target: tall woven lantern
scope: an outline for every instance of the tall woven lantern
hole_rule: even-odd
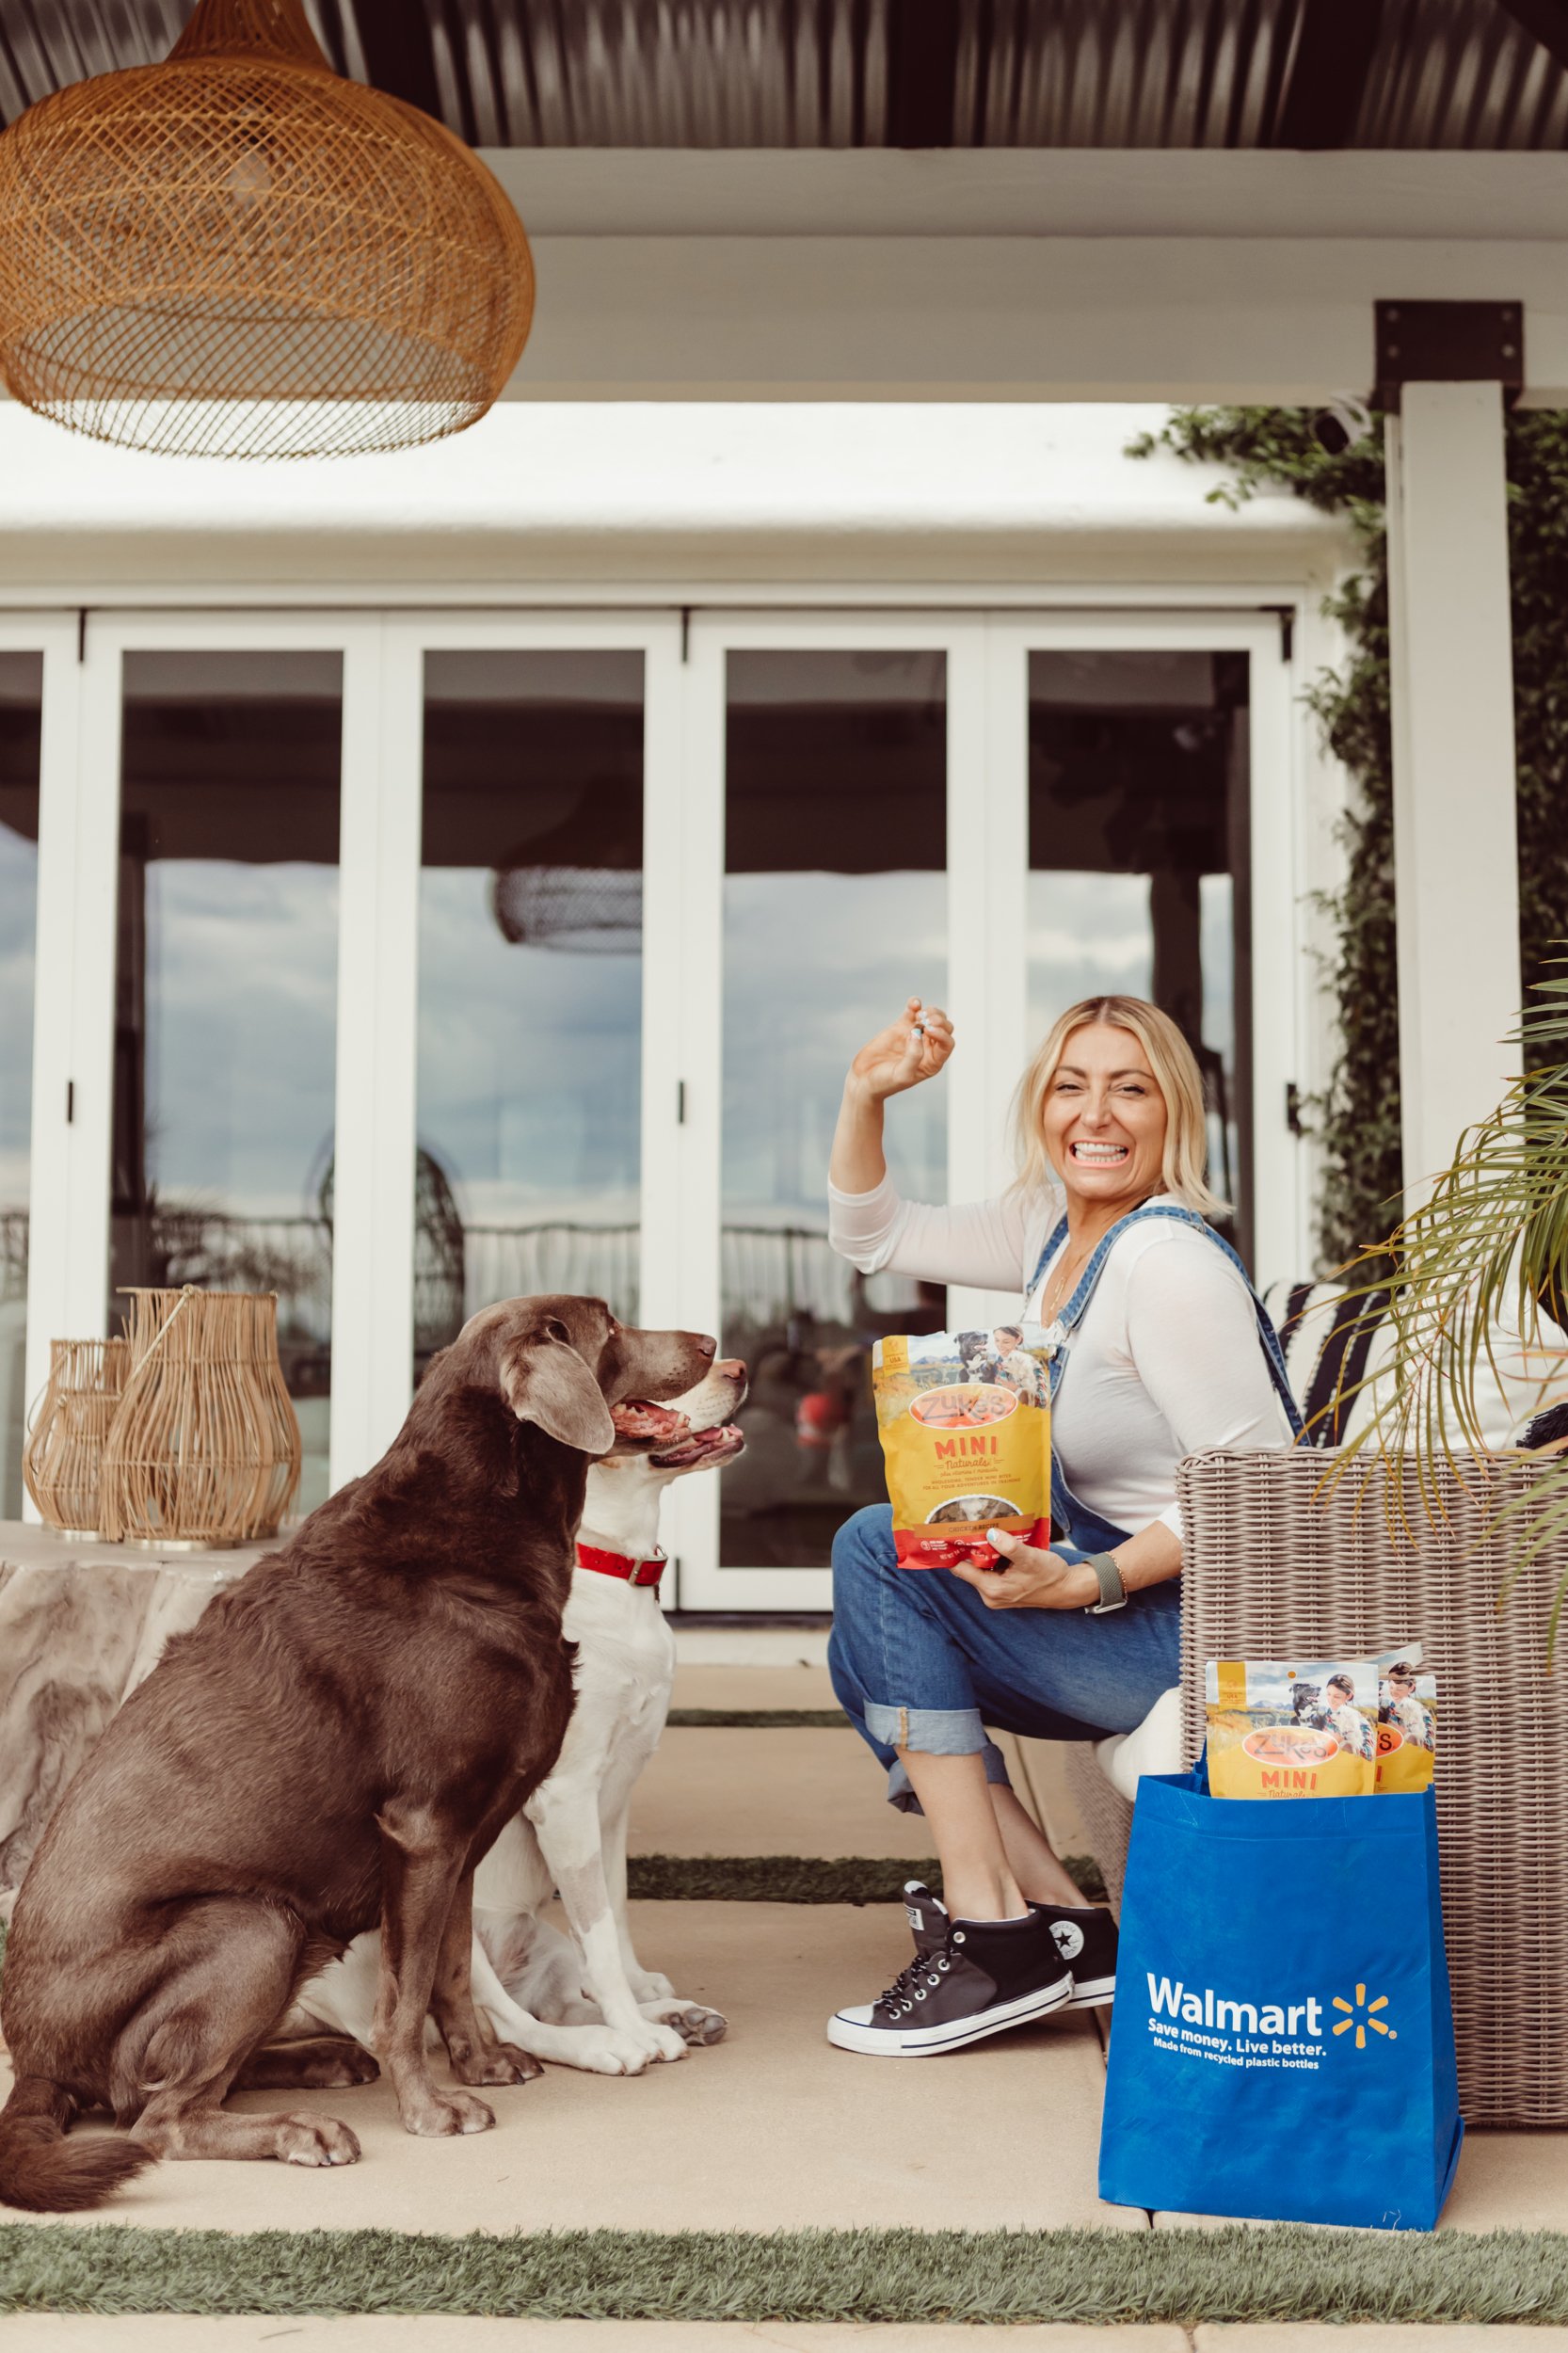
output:
[[[188,1285],[180,1289],[129,1289],[130,1368],[104,1449],[100,1526],[108,1539],[160,1548],[231,1545],[272,1537],[298,1487],[301,1436],[278,1360],[276,1295],[205,1291]]]
[[[39,1413],[24,1448],[23,1465],[24,1486],[46,1525],[72,1536],[95,1536],[100,1525],[100,1482],[105,1442],[121,1393],[130,1353],[126,1339],[52,1340],[49,1380]]]
[[[333,73],[296,0],[203,0],[165,63],[96,76],[43,98],[0,136],[0,366],[14,397],[59,423],[115,443],[184,455],[285,457],[396,449],[459,431],[487,412],[517,363],[531,326],[535,280],[524,229],[497,181],[459,139],[415,107]]]

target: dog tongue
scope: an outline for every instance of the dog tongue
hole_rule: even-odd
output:
[[[618,1433],[630,1438],[670,1440],[685,1435],[689,1426],[685,1417],[648,1401],[633,1400],[621,1402],[612,1407],[612,1419]]]

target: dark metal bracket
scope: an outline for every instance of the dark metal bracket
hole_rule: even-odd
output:
[[[1496,381],[1500,386],[1505,407],[1513,407],[1524,384],[1524,304],[1518,301],[1378,300],[1375,305],[1376,406],[1389,413],[1399,413],[1403,385],[1412,382]]]

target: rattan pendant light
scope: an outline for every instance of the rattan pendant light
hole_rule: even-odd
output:
[[[527,237],[495,178],[456,136],[416,108],[333,73],[296,0],[203,0],[164,64],[97,76],[43,98],[0,136],[0,365],[15,398],[70,427],[123,445],[184,454],[284,457],[395,449],[450,434],[476,421],[494,401],[520,356],[531,321],[535,285]]]

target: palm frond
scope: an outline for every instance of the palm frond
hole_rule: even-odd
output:
[[[1359,1384],[1372,1408],[1367,1425],[1331,1475],[1342,1479],[1351,1454],[1368,1449],[1411,1460],[1422,1506],[1432,1519],[1443,1515],[1440,1471],[1469,1484],[1487,1481],[1498,1394],[1509,1400],[1514,1425],[1568,1393],[1568,1063],[1544,1059],[1543,1048],[1568,1045],[1568,978],[1544,981],[1515,1033],[1524,1070],[1493,1113],[1465,1131],[1451,1163],[1386,1240],[1340,1271],[1354,1294],[1386,1301],[1387,1357]],[[1501,1504],[1487,1529],[1511,1539],[1499,1607],[1527,1566],[1568,1524],[1568,1453],[1542,1454],[1542,1473],[1528,1494]],[[1553,1639],[1568,1594],[1566,1578],[1552,1617]]]

